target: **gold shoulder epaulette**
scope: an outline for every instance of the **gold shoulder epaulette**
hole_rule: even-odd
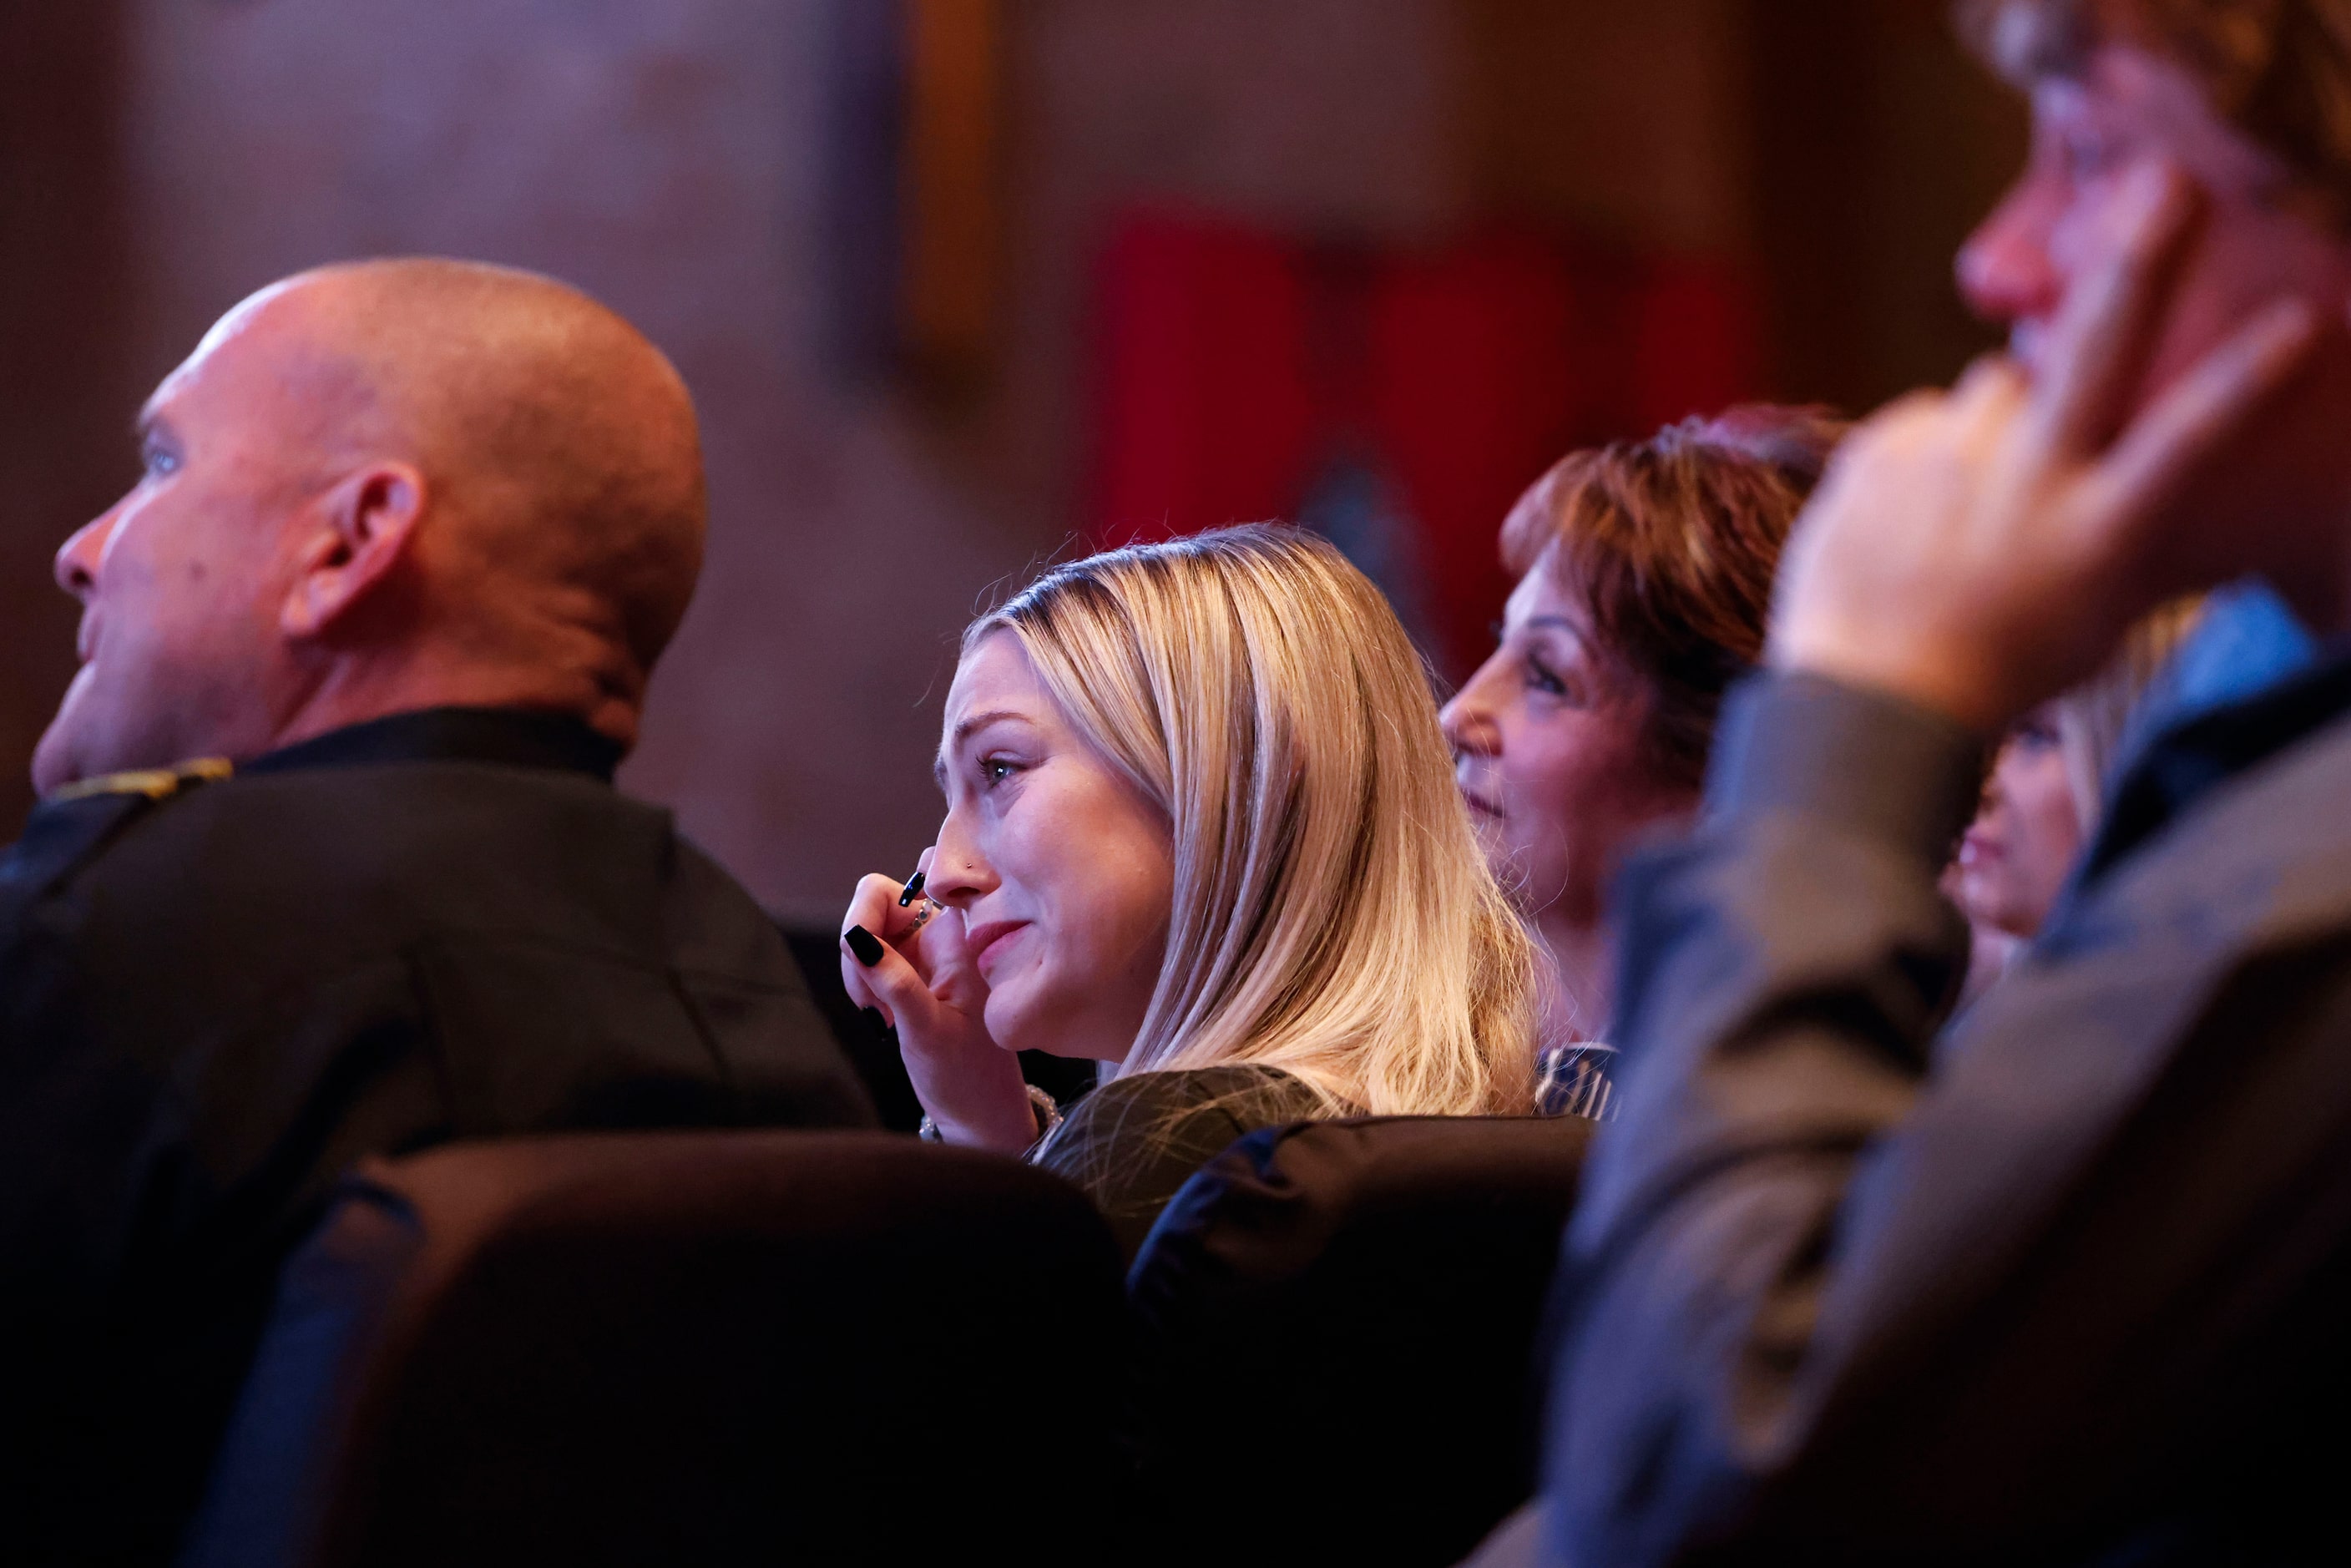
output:
[[[204,757],[166,768],[131,770],[98,776],[63,787],[46,799],[50,801],[65,801],[102,795],[141,795],[160,801],[192,785],[232,778],[235,766],[226,758]]]

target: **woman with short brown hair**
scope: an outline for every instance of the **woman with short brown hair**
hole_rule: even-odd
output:
[[[1520,577],[1499,631],[1500,646],[1444,710],[1459,781],[1489,860],[1546,945],[1556,970],[1542,1032],[1553,1065],[1556,1108],[1605,1114],[1607,1084],[1599,1036],[1608,1011],[1610,949],[1604,915],[1605,878],[1631,841],[1695,812],[1723,691],[1761,655],[1778,554],[1843,425],[1819,410],[1752,405],[1567,456],[1527,491],[1501,528],[1503,559]]]

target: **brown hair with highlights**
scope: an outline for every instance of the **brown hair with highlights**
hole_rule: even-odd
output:
[[[1570,454],[1529,489],[1503,526],[1503,561],[1518,576],[1545,565],[1584,606],[1601,647],[1649,697],[1646,728],[1651,758],[1667,780],[1694,788],[1703,777],[1720,701],[1729,684],[1760,659],[1780,549],[1846,425],[1823,409],[1755,404],[1671,425],[1645,441],[1618,443]]]

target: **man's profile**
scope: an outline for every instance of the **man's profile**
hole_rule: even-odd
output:
[[[2029,166],[1960,256],[1962,292],[2011,331],[2011,351],[1879,413],[1849,441],[1782,560],[1767,671],[1726,712],[1702,829],[1626,873],[1624,1113],[1587,1172],[1568,1249],[1573,1318],[1557,1364],[1547,1501],[1561,1554],[1580,1563],[2286,1563],[2332,1557],[2351,1285],[2351,5],[2343,0],[1980,0],[1985,51],[2032,91],[2035,133]],[[2290,605],[2319,646],[2155,732],[2113,785],[2097,838],[2032,948],[1965,1016],[1942,1027],[1967,944],[1935,878],[1972,806],[1983,745],[2011,720],[2091,671],[2127,624],[2171,595],[2254,577]]]
[[[59,550],[58,581],[83,602],[79,670],[35,757],[41,803],[0,865],[0,1512],[36,1557],[160,1562],[193,1503],[282,1259],[351,1161],[461,1138],[569,1127],[862,1124],[870,1113],[774,930],[745,891],[676,833],[666,813],[617,794],[611,775],[635,738],[648,677],[686,609],[701,563],[705,500],[695,418],[684,384],[656,349],[616,314],[551,279],[482,265],[406,259],[332,267],[272,286],[233,309],[159,389],[140,420],[143,470],[130,493]]]

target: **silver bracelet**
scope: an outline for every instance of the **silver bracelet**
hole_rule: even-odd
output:
[[[1057,1102],[1048,1092],[1034,1084],[1024,1084],[1037,1120],[1038,1134],[1028,1148],[1034,1149],[1061,1124],[1063,1118]],[[933,1117],[925,1112],[919,1123],[917,1135],[923,1141],[942,1143],[944,1138]]]

